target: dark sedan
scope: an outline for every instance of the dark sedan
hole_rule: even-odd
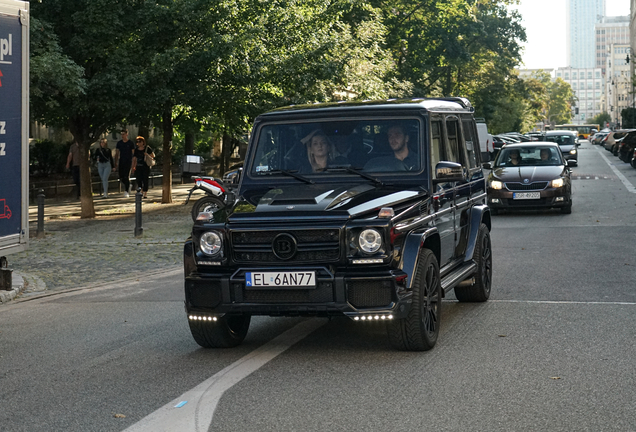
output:
[[[550,131],[545,133],[544,141],[553,142],[558,144],[561,152],[565,159],[569,161],[573,161],[576,166],[578,163],[578,138],[575,132],[567,131]]]
[[[502,148],[494,162],[483,165],[492,170],[489,175],[487,184],[488,204],[495,215],[501,209],[552,208],[560,208],[561,212],[567,214],[571,213],[572,204],[571,197],[571,179],[569,165],[575,162],[565,160],[558,145],[550,142],[534,142],[530,143],[510,144]]]

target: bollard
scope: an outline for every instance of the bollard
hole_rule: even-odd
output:
[[[6,257],[2,256],[4,257],[0,257],[0,290],[4,290],[8,291],[12,290],[12,270],[8,268],[8,263]]]
[[[40,239],[45,237],[44,228],[44,207],[45,195],[43,189],[39,189],[37,196],[38,213],[37,220],[37,238]]]
[[[141,188],[138,188],[135,197],[136,207],[135,218],[135,222],[134,237],[140,237],[143,235],[142,218],[142,198],[143,196]]]

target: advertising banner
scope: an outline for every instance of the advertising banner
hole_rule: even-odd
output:
[[[0,14],[0,238],[10,235],[16,235],[21,232],[22,206],[22,143],[21,139],[22,117],[22,29],[19,17],[13,17]]]

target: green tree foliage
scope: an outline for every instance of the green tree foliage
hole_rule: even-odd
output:
[[[572,118],[572,108],[574,105],[576,100],[570,84],[558,77],[555,81],[550,83],[548,87],[549,95],[549,107],[547,117],[549,121],[555,124],[566,124],[571,122]]]
[[[634,108],[626,108],[621,111],[622,123],[621,127],[624,128],[636,128],[636,109]]]
[[[598,124],[602,130],[605,126],[605,124],[611,122],[611,115],[606,112],[602,112],[604,113],[600,113],[594,117],[586,120],[587,125],[588,124]]]

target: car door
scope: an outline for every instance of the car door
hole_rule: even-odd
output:
[[[434,223],[438,230],[440,237],[440,260],[439,264],[441,268],[450,263],[453,257],[455,245],[454,185],[453,183],[448,182],[446,183],[438,183],[434,186],[432,200],[432,210],[434,217]],[[444,119],[441,117],[431,117],[430,173],[434,181],[436,178],[435,168],[438,162],[448,160],[448,153],[445,132]]]
[[[471,186],[470,182],[463,181],[454,183],[454,246],[452,255],[452,259],[456,259],[463,256],[466,249],[468,225],[471,197]],[[459,117],[455,116],[446,116],[447,141],[449,150],[449,160],[461,164],[465,173],[468,173],[468,157],[465,146],[465,142]],[[475,157],[474,152],[473,142],[477,143],[471,135],[471,145],[473,157]]]

